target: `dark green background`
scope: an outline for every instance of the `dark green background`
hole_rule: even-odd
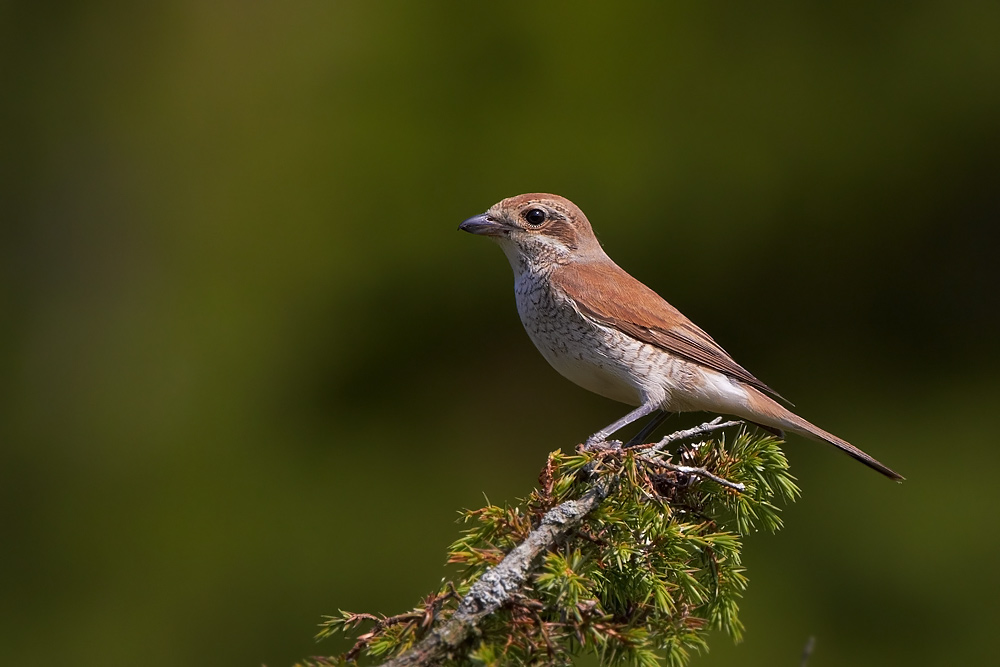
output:
[[[910,478],[897,486],[824,446],[794,438],[786,447],[805,496],[786,512],[787,530],[747,540],[746,642],[736,648],[722,636],[696,664],[793,665],[809,634],[818,637],[812,665],[983,664],[995,659],[1000,550],[997,430],[998,221],[1000,209],[1000,4],[993,2],[682,4],[263,3],[180,1],[165,3],[1,3],[0,8],[0,400],[0,663],[7,665],[281,665],[344,646],[311,640],[321,615],[339,609],[401,612],[438,584],[457,509],[525,495],[550,449],[570,447],[624,410],[561,379],[532,348],[514,313],[509,267],[497,247],[455,231],[460,220],[520,191],[552,191],[572,198],[587,212],[611,256],[713,334],[740,362],[795,403],[802,414],[864,448]]]

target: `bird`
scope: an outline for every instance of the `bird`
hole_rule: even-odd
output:
[[[606,253],[582,210],[568,199],[551,193],[528,193],[504,199],[481,214],[465,219],[458,230],[490,238],[500,246],[513,269],[516,307],[524,328],[539,352],[557,372],[586,390],[636,408],[587,439],[587,446],[602,443],[625,426],[654,414],[638,437],[644,437],[670,413],[700,411],[735,416],[782,436],[785,431],[828,443],[892,480],[901,481],[905,478],[849,442],[818,427],[779,403],[785,399],[736,362],[715,340],[654,291],[618,266]]]

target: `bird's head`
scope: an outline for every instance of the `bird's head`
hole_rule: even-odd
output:
[[[527,269],[543,269],[554,264],[563,264],[604,255],[588,220],[582,211],[570,201],[557,195],[540,193],[531,193],[508,198],[497,203],[484,213],[467,219],[459,226],[460,230],[489,237],[502,247],[517,275]]]

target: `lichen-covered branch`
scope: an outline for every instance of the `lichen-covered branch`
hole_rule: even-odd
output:
[[[479,621],[509,602],[523,585],[532,567],[541,555],[559,542],[571,531],[607,496],[612,480],[598,479],[580,499],[566,501],[546,513],[537,529],[531,532],[527,539],[509,552],[499,564],[485,572],[473,585],[461,602],[456,613],[438,628],[433,629],[417,645],[395,658],[386,662],[384,667],[409,667],[435,664],[445,655],[457,649],[470,637]]]
[[[717,435],[722,429],[740,424],[717,419],[692,429],[676,432],[655,443],[624,448],[617,441],[579,449],[573,456],[553,452],[539,478],[540,487],[514,508],[490,506],[465,515],[475,526],[451,547],[449,561],[465,567],[460,580],[427,597],[415,611],[387,618],[345,612],[328,620],[321,636],[354,629],[367,620],[375,626],[358,638],[352,651],[338,658],[315,658],[304,664],[325,665],[354,662],[362,653],[391,667],[446,664],[567,664],[578,652],[594,652],[606,666],[623,660],[649,667],[662,661],[681,666],[691,650],[704,650],[704,630],[720,627],[738,639],[741,631],[736,601],[747,582],[740,561],[740,536],[759,524],[773,530],[781,525],[771,498],[793,499],[798,493],[775,439],[741,433],[729,444]],[[673,459],[664,449],[669,445],[709,436],[713,438],[682,446]]]

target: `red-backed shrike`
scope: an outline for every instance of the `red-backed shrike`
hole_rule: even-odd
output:
[[[603,250],[583,212],[569,200],[552,194],[525,194],[500,201],[483,214],[465,220],[458,229],[489,237],[500,245],[513,268],[517,309],[528,335],[546,360],[561,374],[582,387],[610,399],[639,407],[587,439],[589,444],[601,442],[625,426],[655,412],[707,411],[738,416],[754,423],[828,442],[866,465],[897,481],[901,476],[855,446],[801,418],[771,398],[778,395],[741,366],[709,336],[665,300],[614,263]]]

